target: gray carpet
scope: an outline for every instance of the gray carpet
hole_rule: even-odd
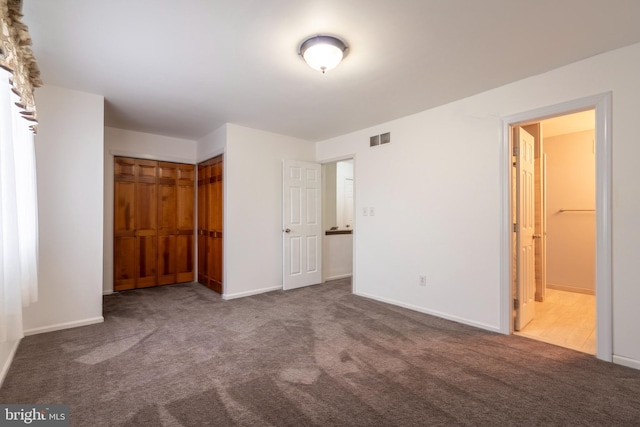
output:
[[[224,302],[218,295],[195,283],[124,292],[104,298],[105,323],[24,338],[0,393],[1,403],[70,403],[72,426],[384,426],[567,425],[585,426],[640,425],[640,371],[598,361],[595,357],[516,336],[503,336],[351,295],[348,279],[288,292],[275,292]]]

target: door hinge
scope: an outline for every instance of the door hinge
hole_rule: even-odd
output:
[[[516,310],[520,309],[520,301],[518,299],[514,299],[513,302],[514,310]]]
[[[513,148],[513,153],[512,155],[516,157],[519,156],[519,147],[516,145],[514,145]]]
[[[514,223],[513,226],[513,232],[517,232],[518,230],[518,228],[517,223]]]

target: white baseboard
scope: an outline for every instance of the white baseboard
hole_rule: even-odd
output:
[[[633,359],[628,358],[621,356],[613,355],[613,363],[631,368],[635,369],[640,370],[640,361]]]
[[[0,370],[0,388],[1,388],[11,365],[16,352],[20,342],[20,339],[10,344],[11,348],[9,349],[8,354],[5,360],[3,365]]]
[[[264,288],[256,290],[249,291],[236,293],[232,294],[223,294],[221,299],[228,300],[235,299],[259,294],[273,291],[278,290],[282,290],[282,286],[276,286],[274,287]]]
[[[431,310],[405,303],[360,292],[354,292],[354,294],[360,296],[368,298],[389,304],[398,306],[426,314],[464,324],[486,330],[493,332],[502,333],[499,326],[494,326],[450,315],[433,310]]]
[[[325,282],[328,281],[336,280],[346,278],[352,277],[352,274],[350,273],[347,274],[337,275],[326,277],[324,279]]]
[[[97,317],[76,321],[58,324],[26,330],[24,331],[24,335],[27,336],[50,332],[67,329],[94,324],[100,323],[104,322],[104,318],[101,316]]]
[[[586,294],[591,295],[595,295],[595,290],[583,288],[574,287],[549,283],[547,283],[546,287],[550,289],[558,290],[562,291],[578,293]]]
[[[110,295],[116,293],[112,290],[103,290],[103,296]]]

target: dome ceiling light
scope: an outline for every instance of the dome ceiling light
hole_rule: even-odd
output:
[[[304,40],[300,45],[298,53],[307,63],[311,68],[324,73],[336,67],[341,61],[346,54],[348,48],[345,42],[334,36],[322,35],[315,35]]]

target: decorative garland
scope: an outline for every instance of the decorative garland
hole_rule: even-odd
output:
[[[21,20],[22,0],[0,0],[0,66],[12,74],[10,81],[13,91],[21,100],[15,104],[23,111],[19,111],[23,118],[31,122],[30,129],[36,133],[37,118],[34,94],[34,89],[43,85],[39,69],[32,51],[30,47],[32,43],[27,27]]]

